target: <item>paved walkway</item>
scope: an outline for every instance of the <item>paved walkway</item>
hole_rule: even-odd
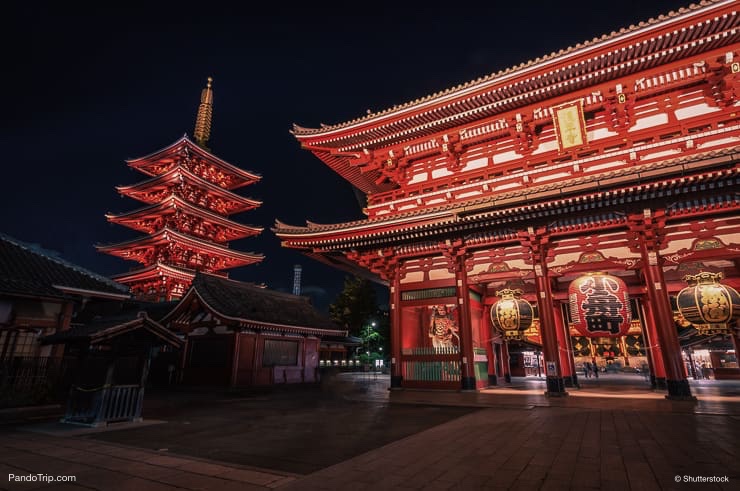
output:
[[[0,434],[0,489],[156,489],[265,489],[296,490],[329,489],[351,490],[366,489],[613,489],[624,490],[677,489],[740,489],[740,383],[692,381],[692,391],[700,397],[698,402],[666,401],[664,393],[649,391],[631,379],[599,382],[600,386],[587,386],[563,398],[547,398],[542,395],[544,382],[536,379],[518,380],[513,385],[469,393],[409,391],[387,391],[387,378],[350,375],[339,379],[336,386],[350,397],[376,403],[477,406],[481,409],[304,476],[191,458],[70,436],[64,437],[17,431]],[[75,484],[6,482],[4,475],[36,473],[77,476]],[[332,445],[328,434],[321,445]]]
[[[248,468],[231,464],[226,465],[208,460],[169,455],[165,452],[150,451],[136,448],[69,437],[52,436],[26,432],[15,432],[1,435],[0,444],[0,489],[19,490],[33,489],[68,490],[94,489],[103,491],[112,490],[214,490],[221,491],[274,489],[296,479],[297,475]],[[39,473],[45,476],[75,476],[75,483],[44,482],[40,479],[33,482],[9,481],[9,475],[27,476]]]

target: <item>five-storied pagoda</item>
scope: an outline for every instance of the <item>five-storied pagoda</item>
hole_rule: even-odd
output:
[[[147,156],[126,161],[129,166],[151,177],[137,184],[116,187],[119,192],[146,205],[127,213],[106,215],[108,220],[147,234],[142,237],[116,244],[96,246],[100,251],[140,263],[140,267],[113,277],[118,282],[129,286],[135,298],[151,301],[167,301],[180,298],[187,289],[197,271],[226,275],[225,270],[258,262],[264,259],[262,255],[237,251],[227,247],[230,241],[260,234],[262,228],[244,225],[229,219],[230,215],[254,209],[262,203],[236,194],[233,190],[259,181],[261,177],[241,169],[218,158],[206,147],[210,134],[213,102],[212,79],[209,77],[207,86],[202,92],[194,133],[195,142],[184,136],[172,144]]]
[[[313,129],[295,126],[292,132],[301,145],[367,195],[366,219],[340,224],[293,226],[277,222],[274,230],[284,245],[339,268],[375,274],[390,286],[392,388],[419,387],[474,390],[509,378],[526,351],[513,349],[526,343],[540,351],[549,396],[567,395],[566,387],[578,384],[576,370],[596,365],[600,370],[649,366],[653,384],[672,398],[692,398],[679,338],[688,326],[699,338],[732,340],[737,353],[737,296],[723,285],[740,287],[740,201],[738,197],[740,134],[740,52],[740,23],[735,0],[712,0],[681,9],[418,100],[342,123]],[[717,358],[715,373],[737,374],[730,348],[726,359]]]

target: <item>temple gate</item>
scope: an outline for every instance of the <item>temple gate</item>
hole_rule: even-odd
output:
[[[421,99],[347,122],[313,129],[294,126],[293,133],[301,145],[367,195],[366,219],[342,224],[293,226],[277,221],[273,230],[284,245],[335,266],[373,275],[389,285],[391,300],[392,387],[432,387],[471,390],[510,379],[515,345],[528,342],[540,351],[549,396],[567,395],[566,387],[578,384],[577,370],[587,361],[605,370],[612,366],[649,366],[655,387],[666,389],[670,398],[692,398],[679,338],[686,326],[705,336],[722,336],[737,346],[737,328],[734,318],[714,332],[682,320],[675,296],[685,287],[684,276],[705,272],[722,273],[724,285],[740,287],[740,205],[737,194],[740,123],[738,116],[738,19],[735,2],[715,0],[686,8]],[[504,289],[521,290],[521,299],[536,308],[538,314],[528,329],[494,329],[489,313]],[[585,307],[590,332],[576,330],[574,301]],[[585,275],[581,294],[569,295],[569,287]],[[593,278],[598,274],[615,278],[606,282]]]

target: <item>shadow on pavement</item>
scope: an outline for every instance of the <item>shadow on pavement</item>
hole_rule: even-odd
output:
[[[80,437],[164,452],[300,474],[307,474],[473,412],[475,408],[465,407],[400,404],[388,404],[388,378],[337,377],[327,380],[319,386],[286,386],[267,391],[251,391],[220,393],[179,391],[150,393],[145,402],[145,419],[165,420],[164,424],[88,434]]]

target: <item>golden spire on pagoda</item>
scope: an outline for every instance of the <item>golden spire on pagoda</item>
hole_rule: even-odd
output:
[[[194,137],[197,144],[206,150],[209,150],[206,144],[210,136],[212,117],[213,104],[212,77],[208,77],[207,82],[207,87],[202,90],[200,103],[197,115],[194,132]]]

